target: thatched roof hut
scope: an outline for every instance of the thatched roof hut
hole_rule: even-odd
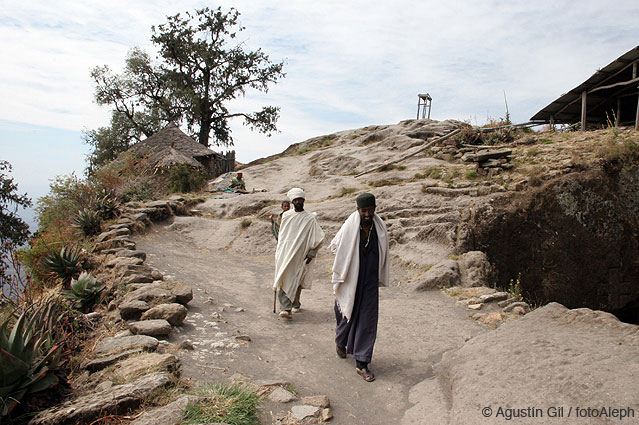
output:
[[[181,164],[186,164],[192,167],[201,167],[205,169],[211,178],[220,174],[234,169],[235,156],[233,151],[223,155],[212,150],[195,141],[181,130],[175,124],[171,123],[161,130],[144,140],[133,145],[128,151],[135,154],[149,158],[155,170],[162,168],[169,168],[174,165]]]

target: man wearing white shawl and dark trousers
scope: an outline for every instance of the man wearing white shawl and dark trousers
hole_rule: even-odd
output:
[[[299,310],[301,289],[310,289],[311,283],[309,270],[310,264],[321,244],[325,236],[323,231],[317,222],[316,216],[304,210],[305,193],[301,188],[293,188],[286,193],[294,208],[285,212],[282,216],[275,258],[276,262],[273,290],[277,292],[280,308],[280,317],[291,319],[291,313]]]
[[[375,212],[376,205],[374,195],[366,192],[356,197],[357,210],[349,216],[332,241],[329,248],[335,255],[332,279],[336,300],[334,308],[336,317],[336,350],[339,357],[346,358],[348,354],[352,354],[356,361],[356,371],[369,383],[376,378],[367,366],[371,361],[377,332],[379,297],[379,286],[387,286],[389,279],[388,241],[385,223]]]

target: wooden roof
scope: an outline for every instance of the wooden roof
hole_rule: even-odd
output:
[[[620,122],[635,122],[637,103],[637,94],[639,90],[638,66],[639,60],[639,45],[624,54],[603,68],[599,70],[583,83],[561,96],[535,114],[530,120],[537,122],[572,123],[581,122],[582,106],[582,96],[586,93],[587,124],[605,124],[608,118],[613,121],[615,116],[619,116]]]

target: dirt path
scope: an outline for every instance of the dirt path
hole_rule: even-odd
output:
[[[378,377],[374,383],[366,383],[354,372],[354,359],[341,360],[335,355],[333,299],[331,286],[327,284],[332,258],[325,254],[319,257],[315,270],[313,289],[302,293],[302,311],[295,315],[292,321],[281,319],[272,313],[273,256],[253,257],[218,248],[224,243],[212,240],[222,222],[210,219],[208,225],[197,229],[160,225],[153,227],[148,234],[136,238],[137,249],[148,253],[147,263],[159,269],[168,277],[188,283],[194,289],[194,299],[189,306],[189,314],[182,329],[171,337],[171,342],[190,341],[196,346],[194,351],[180,351],[184,377],[203,382],[226,380],[237,372],[256,380],[283,380],[291,383],[301,395],[327,394],[330,398],[334,415],[333,424],[379,424],[400,423],[405,411],[413,405],[408,400],[408,392],[415,385],[434,376],[433,368],[444,352],[461,345],[466,340],[486,330],[467,317],[466,311],[438,291],[422,293],[404,293],[396,287],[381,288],[378,338],[371,367]],[[264,419],[290,409],[286,406],[266,403]],[[250,342],[235,339],[239,335],[249,335]],[[441,401],[433,401],[433,408],[441,408]]]

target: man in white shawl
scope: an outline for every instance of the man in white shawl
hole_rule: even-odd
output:
[[[321,244],[325,236],[323,231],[317,222],[316,215],[304,210],[305,193],[301,188],[293,188],[286,193],[294,208],[285,212],[282,216],[275,258],[276,262],[273,288],[278,294],[280,310],[280,317],[290,319],[293,313],[300,309],[300,299],[301,289],[310,289],[311,283],[309,276],[310,264]]]
[[[369,383],[376,378],[367,366],[371,361],[377,332],[379,297],[379,286],[387,286],[389,279],[388,239],[385,223],[375,212],[376,205],[374,194],[364,193],[356,197],[357,210],[349,216],[332,241],[329,248],[335,255],[332,278],[336,300],[334,308],[336,317],[336,352],[340,358],[346,358],[348,354],[352,354],[356,361],[356,371]]]

